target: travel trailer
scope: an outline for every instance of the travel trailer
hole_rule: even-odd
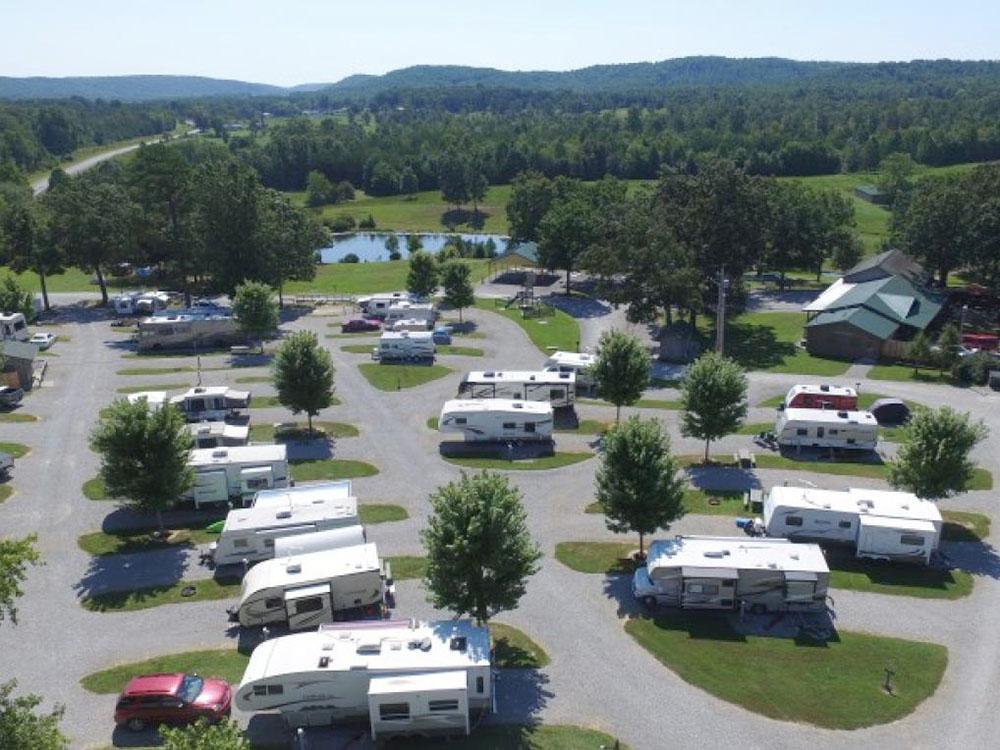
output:
[[[303,507],[328,503],[357,503],[352,493],[352,484],[350,480],[338,480],[325,482],[313,482],[300,486],[263,490],[256,493],[251,502],[251,507],[270,507],[274,508]]]
[[[563,351],[554,351],[543,364],[543,369],[549,372],[575,373],[577,385],[588,388],[594,385],[591,369],[596,364],[596,356],[589,353],[583,353]]]
[[[481,399],[509,399],[548,402],[553,408],[570,407],[574,404],[576,388],[576,374],[571,372],[519,371],[472,371],[463,378],[457,394],[462,398]]]
[[[427,327],[430,328],[436,318],[436,313],[433,304],[426,303],[422,304],[406,301],[399,301],[394,303],[386,310],[385,319],[385,325],[390,326],[398,321],[405,320],[419,320],[424,321],[428,324]]]
[[[243,578],[238,606],[231,611],[242,627],[257,627],[273,624],[286,624],[291,631],[313,628],[322,623],[362,616],[368,612],[380,610],[390,591],[387,581],[389,573],[382,568],[375,544],[365,544],[266,560],[251,568]]]
[[[937,505],[910,493],[856,488],[841,491],[789,486],[775,486],[767,493],[763,505],[762,529],[769,537],[782,537],[797,541],[827,542],[854,545],[858,558],[909,561],[927,564],[938,546],[943,520]]]
[[[433,359],[436,351],[431,332],[395,331],[382,332],[378,346],[373,352],[373,357],[382,362],[422,359]]]
[[[144,391],[127,395],[127,400],[131,403],[135,403],[145,398],[149,410],[154,411],[164,405],[167,401],[167,393],[164,391]]]
[[[109,303],[116,315],[122,316],[143,315],[151,315],[158,311],[164,310],[170,302],[171,296],[168,292],[161,291],[143,292],[134,291],[121,294],[112,298]]]
[[[194,439],[194,449],[201,449],[244,446],[248,443],[250,428],[248,424],[237,424],[222,422],[198,422],[187,425]]]
[[[144,351],[175,348],[218,348],[243,342],[244,337],[234,318],[230,315],[214,311],[190,311],[148,317],[138,322],[138,351]]]
[[[401,292],[393,292],[362,297],[357,300],[357,304],[364,314],[372,317],[385,318],[388,311],[391,306],[402,302],[410,302],[414,300],[408,292],[403,291]]]
[[[362,545],[367,542],[366,532],[363,526],[359,525],[349,526],[310,533],[277,538],[274,547],[274,557],[279,558],[288,557],[341,548]]]
[[[821,549],[816,544],[796,544],[784,539],[751,539],[735,537],[679,536],[670,540],[655,541],[650,544],[646,565],[636,570],[632,585],[634,597],[649,607],[659,604],[686,609],[707,609],[730,610],[744,607],[755,613],[787,611],[814,611],[825,609],[830,570]]]
[[[27,325],[26,319],[23,313],[18,312],[7,314],[0,312],[0,341],[7,340],[27,341],[30,336]]]
[[[825,384],[817,385],[804,384],[793,386],[788,392],[780,409],[798,408],[803,409],[825,409],[839,411],[855,411],[858,407],[858,396],[855,389],[848,387],[834,386]]]
[[[468,734],[471,728],[470,711],[485,712],[492,708],[493,686],[488,629],[466,620],[421,622],[405,621],[323,624],[318,630],[266,640],[254,649],[235,696],[237,708],[247,713],[278,710],[290,727],[327,726],[334,722],[368,719],[372,739],[378,741],[393,735]]]
[[[549,403],[503,399],[459,399],[445,402],[438,420],[438,430],[447,433],[461,433],[467,442],[501,442],[547,441],[552,439],[553,423],[553,409]]]
[[[311,534],[339,528],[355,526],[359,523],[356,506],[332,505],[278,509],[265,507],[236,509],[228,513],[218,540],[210,546],[214,562],[218,565],[260,561],[274,557],[276,540],[280,538]]]
[[[250,392],[231,389],[225,386],[200,386],[189,389],[186,393],[171,398],[170,402],[180,410],[189,422],[224,420],[228,417],[235,416],[240,409],[245,409],[249,407],[251,396]]]
[[[285,445],[275,444],[192,450],[188,462],[195,472],[195,482],[190,494],[196,507],[208,504],[228,502],[234,500],[242,504],[260,490],[284,487],[288,486],[288,465]]]
[[[788,408],[778,413],[775,428],[776,440],[781,447],[797,447],[836,448],[864,450],[873,450],[877,445],[878,424],[873,414],[866,411],[843,411],[812,409]]]
[[[421,332],[429,330],[433,324],[431,321],[427,321],[420,319],[400,319],[392,323],[391,326],[387,323],[387,327],[394,331],[406,331]]]

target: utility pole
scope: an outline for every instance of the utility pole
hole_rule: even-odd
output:
[[[724,266],[720,266],[717,284],[718,284],[718,292],[716,324],[717,326],[715,351],[720,354],[724,353],[724,335],[725,321],[726,299],[726,281]]]

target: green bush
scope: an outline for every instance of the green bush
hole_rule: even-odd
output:
[[[331,231],[339,233],[353,231],[356,227],[356,222],[353,216],[349,215],[342,215],[325,220],[324,223]]]
[[[1000,362],[994,357],[984,352],[977,352],[961,358],[952,366],[952,376],[955,381],[963,384],[986,385],[988,381],[990,369],[1000,369]]]

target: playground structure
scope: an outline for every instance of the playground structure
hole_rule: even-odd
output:
[[[555,314],[555,309],[536,296],[534,289],[536,278],[535,270],[525,269],[523,275],[522,288],[512,296],[508,298],[497,298],[495,303],[498,307],[502,306],[506,309],[515,308],[520,309],[523,318],[535,318],[551,316]]]

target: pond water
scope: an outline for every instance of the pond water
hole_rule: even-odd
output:
[[[385,261],[389,259],[389,252],[384,245],[389,233],[374,232],[338,235],[334,237],[331,245],[320,250],[320,255],[322,263],[336,263],[352,252],[363,262]],[[424,253],[438,253],[453,235],[442,233],[419,233]],[[507,247],[508,237],[496,234],[458,234],[463,240],[483,243],[490,239],[495,243],[497,254],[501,254]],[[407,245],[408,233],[396,233],[399,240],[399,251],[403,259],[408,258]]]

